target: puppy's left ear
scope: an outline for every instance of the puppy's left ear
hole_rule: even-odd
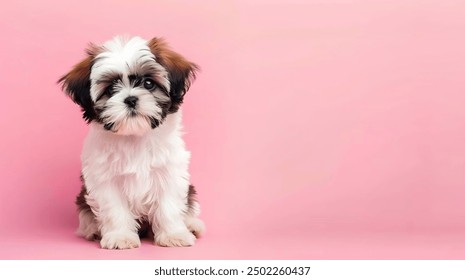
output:
[[[170,84],[170,89],[169,94],[172,102],[169,112],[173,113],[177,111],[182,103],[185,94],[188,90],[192,82],[195,80],[196,74],[199,68],[195,63],[190,62],[182,56],[172,50],[162,38],[154,38],[147,43],[151,51],[155,56],[156,61],[164,67],[168,72]]]
[[[96,114],[93,106],[93,102],[91,98],[90,91],[91,83],[90,78],[90,74],[93,61],[97,52],[97,47],[91,45],[89,49],[87,49],[87,57],[79,63],[72,68],[72,70],[63,76],[57,82],[62,85],[63,90],[72,100],[72,101],[80,106],[82,110],[84,119],[89,122],[96,118]]]

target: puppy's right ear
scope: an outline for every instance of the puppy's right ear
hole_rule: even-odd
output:
[[[88,123],[96,118],[96,115],[90,93],[90,89],[91,85],[90,76],[91,68],[95,57],[97,53],[98,48],[92,45],[87,50],[87,57],[79,63],[73,67],[71,71],[63,76],[57,82],[62,85],[63,91],[77,104],[81,107],[83,113],[83,117]]]

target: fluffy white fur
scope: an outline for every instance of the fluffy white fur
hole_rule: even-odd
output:
[[[137,37],[130,39],[118,37],[103,45],[102,51],[96,57],[90,73],[91,85],[90,95],[96,107],[103,110],[101,116],[108,122],[114,123],[114,128],[110,131],[104,128],[101,122],[92,121],[82,152],[82,173],[87,192],[86,200],[92,211],[81,211],[79,217],[80,222],[78,234],[89,239],[96,234],[101,234],[100,247],[111,249],[126,249],[140,246],[138,231],[138,220],[147,220],[152,226],[155,242],[162,246],[191,246],[204,230],[204,226],[201,220],[197,218],[200,212],[199,204],[195,201],[189,212],[186,204],[189,182],[188,168],[190,153],[186,150],[182,135],[181,111],[169,114],[162,120],[160,104],[170,99],[165,93],[158,89],[151,93],[132,84],[127,76],[145,66],[157,71],[152,76],[169,91],[170,83],[167,72],[147,46],[147,41]],[[114,96],[98,99],[104,90],[100,80],[112,73],[119,73],[122,77],[115,86]],[[129,116],[128,109],[124,101],[129,96],[139,97],[137,115]],[[160,120],[159,126],[152,130],[148,116]]]
[[[147,217],[152,224],[156,243],[163,246],[189,246],[194,244],[195,238],[191,231],[201,234],[203,230],[203,223],[195,217],[199,214],[198,204],[194,215],[188,216],[185,201],[189,180],[188,166],[190,154],[185,148],[181,135],[181,111],[168,116],[164,123],[159,127],[142,136],[121,136],[103,129],[101,125],[92,123],[83,148],[82,157],[82,170],[88,192],[87,201],[92,208],[97,218],[102,237],[100,245],[104,248],[132,248],[140,245],[136,220]],[[88,238],[97,232],[92,217],[84,217],[80,216],[79,234]]]

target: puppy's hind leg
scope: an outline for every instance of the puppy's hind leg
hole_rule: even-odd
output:
[[[86,198],[87,193],[84,185],[83,185],[79,194],[76,199],[76,204],[78,208],[79,214],[79,225],[78,229],[76,233],[81,236],[88,240],[93,240],[99,238],[99,234],[97,222],[95,216],[90,207],[87,203]]]
[[[187,211],[186,196],[188,188],[188,185],[185,179],[174,172],[168,177],[166,186],[158,196],[157,207],[150,219],[151,219],[152,229],[154,233],[154,240],[157,245],[171,247],[190,246],[194,245],[196,238],[194,234],[189,230],[185,222],[185,219]]]
[[[202,220],[201,221],[198,217],[200,213],[200,205],[197,199],[196,195],[197,193],[193,185],[189,185],[187,200],[187,211],[185,219],[185,223],[188,229],[198,238],[205,232],[205,226]]]

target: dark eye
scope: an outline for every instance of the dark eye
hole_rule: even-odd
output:
[[[105,94],[110,97],[114,94],[115,85],[117,84],[119,80],[117,79],[115,79],[111,81],[105,90]]]
[[[148,90],[150,90],[154,89],[156,85],[155,86],[155,82],[151,79],[144,79],[143,83],[143,87]]]
[[[109,86],[108,86],[105,91],[105,94],[109,96],[112,96],[114,92],[114,86],[113,84]]]

